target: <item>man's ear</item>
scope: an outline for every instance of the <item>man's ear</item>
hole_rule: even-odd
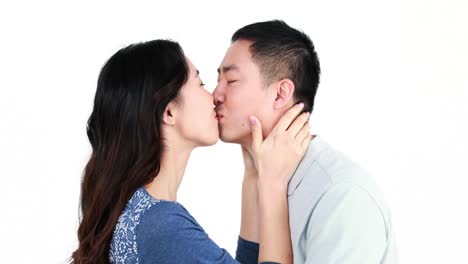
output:
[[[169,125],[175,125],[176,121],[175,122],[175,117],[174,115],[176,111],[175,110],[175,104],[174,102],[170,102],[167,106],[163,114],[162,120],[164,124]]]
[[[287,105],[290,100],[293,96],[295,88],[294,83],[289,79],[281,79],[277,84],[275,88],[276,88],[276,98],[274,104],[274,108],[277,109],[283,108],[286,104]]]

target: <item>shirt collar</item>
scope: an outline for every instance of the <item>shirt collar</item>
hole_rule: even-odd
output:
[[[296,169],[294,173],[289,182],[288,191],[288,196],[292,195],[298,186],[302,179],[306,174],[310,167],[314,162],[318,156],[320,152],[327,148],[329,145],[318,136],[315,136],[311,141],[308,146],[306,153]]]

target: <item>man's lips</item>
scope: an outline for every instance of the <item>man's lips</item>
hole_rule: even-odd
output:
[[[219,122],[224,116],[221,114],[217,113],[216,116],[216,117],[218,120]]]

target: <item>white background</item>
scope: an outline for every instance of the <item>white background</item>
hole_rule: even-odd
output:
[[[311,124],[312,129],[336,148],[346,153],[372,173],[384,191],[393,214],[401,263],[468,263],[468,180],[468,127],[468,5],[466,1],[399,0],[395,1],[338,1],[278,2],[234,1],[206,3],[201,2],[162,4],[155,1],[123,3],[116,1],[105,3],[96,1],[92,4],[39,1],[0,3],[0,189],[0,263],[63,263],[77,246],[78,203],[81,174],[90,154],[90,147],[85,131],[87,119],[90,115],[100,66],[117,50],[131,43],[159,38],[169,38],[179,41],[199,70],[208,90],[212,91],[216,84],[216,70],[235,30],[249,23],[276,18],[283,19],[292,26],[304,30],[313,40],[320,58],[323,72]],[[240,190],[242,175],[242,161],[238,146],[218,142],[215,146],[195,150],[190,160],[179,193],[179,201],[184,204],[216,242],[234,254],[240,219]]]

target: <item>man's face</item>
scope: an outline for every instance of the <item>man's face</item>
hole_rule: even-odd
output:
[[[238,40],[233,43],[227,51],[218,70],[218,84],[213,94],[219,121],[219,131],[220,139],[225,142],[236,143],[249,146],[251,141],[251,133],[249,119],[249,115],[255,115],[262,123],[265,137],[265,131],[269,131],[271,116],[273,112],[273,104],[275,97],[275,93],[273,89],[265,88],[263,80],[260,73],[259,67],[253,62],[251,53],[248,48],[251,42],[243,40]]]

